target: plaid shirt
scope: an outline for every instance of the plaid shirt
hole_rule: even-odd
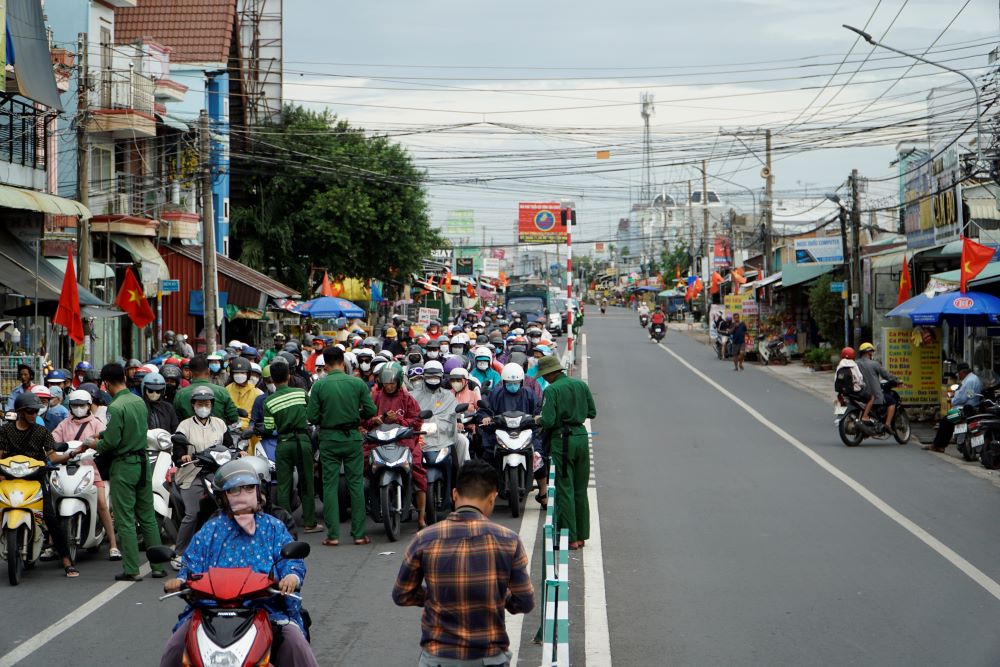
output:
[[[463,508],[445,520],[420,531],[409,546],[404,556],[392,594],[394,602],[401,606],[423,606],[421,647],[436,657],[470,660],[493,656],[509,648],[509,640],[505,626],[505,609],[513,614],[530,612],[534,606],[533,590],[528,571],[528,559],[518,535],[508,528],[492,522],[472,508]]]

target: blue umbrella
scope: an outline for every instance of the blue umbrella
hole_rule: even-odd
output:
[[[337,297],[330,297],[322,296],[302,303],[295,307],[294,312],[306,317],[325,319],[329,319],[341,317],[352,318],[361,318],[365,316],[365,311],[351,301]]]
[[[937,294],[928,296],[926,293],[920,293],[899,305],[887,313],[886,317],[909,317],[914,310],[930,301]]]
[[[961,326],[984,326],[1000,324],[1000,298],[982,292],[968,292],[964,294],[956,292],[949,292],[938,295],[919,303],[908,313],[913,325],[937,325],[943,319],[950,324]],[[907,305],[909,301],[900,306],[897,310]]]

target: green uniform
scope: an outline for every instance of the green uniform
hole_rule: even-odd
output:
[[[558,527],[568,529],[570,542],[589,539],[589,503],[587,495],[590,471],[587,430],[583,425],[585,419],[596,417],[596,407],[588,384],[560,373],[558,377],[545,388],[540,424],[549,439],[551,456],[556,472],[556,519]]]
[[[175,396],[173,404],[179,420],[182,421],[195,415],[191,403],[191,395],[198,387],[208,387],[213,391],[215,398],[213,405],[212,416],[220,417],[228,426],[238,422],[240,418],[235,405],[225,388],[217,385],[206,379],[192,380],[189,386],[178,390]]]
[[[291,512],[294,471],[298,468],[300,484],[303,521],[308,528],[316,525],[312,448],[307,431],[308,426],[306,415],[307,398],[304,390],[283,385],[264,400],[264,430],[269,433],[277,430],[277,445],[275,451],[276,474],[278,486],[276,504]]]
[[[339,539],[339,515],[338,492],[341,463],[343,464],[351,501],[351,533],[355,540],[365,535],[366,512],[364,498],[364,455],[362,439],[359,429],[361,420],[372,418],[377,411],[366,383],[337,369],[313,385],[308,399],[308,421],[319,426],[319,445],[323,474],[323,497],[324,513],[329,539]]]
[[[144,400],[124,389],[117,393],[107,409],[107,428],[99,437],[96,449],[99,454],[114,456],[110,468],[110,488],[116,526],[123,558],[123,572],[128,575],[139,575],[139,552],[136,525],[140,526],[146,547],[160,545],[159,530],[154,512],[151,482],[145,450],[148,414]],[[163,565],[152,565],[154,570],[163,570]]]

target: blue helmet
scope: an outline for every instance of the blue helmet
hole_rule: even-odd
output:
[[[51,383],[59,383],[64,382],[69,380],[69,377],[62,371],[58,369],[50,371],[45,377],[46,384]]]

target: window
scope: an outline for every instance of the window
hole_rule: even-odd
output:
[[[701,191],[694,191],[691,196],[691,200],[690,198],[691,203],[696,204],[701,202]]]
[[[91,149],[90,176],[90,181],[92,189],[98,192],[110,192],[113,187],[113,179],[114,159],[112,147],[94,146]]]

